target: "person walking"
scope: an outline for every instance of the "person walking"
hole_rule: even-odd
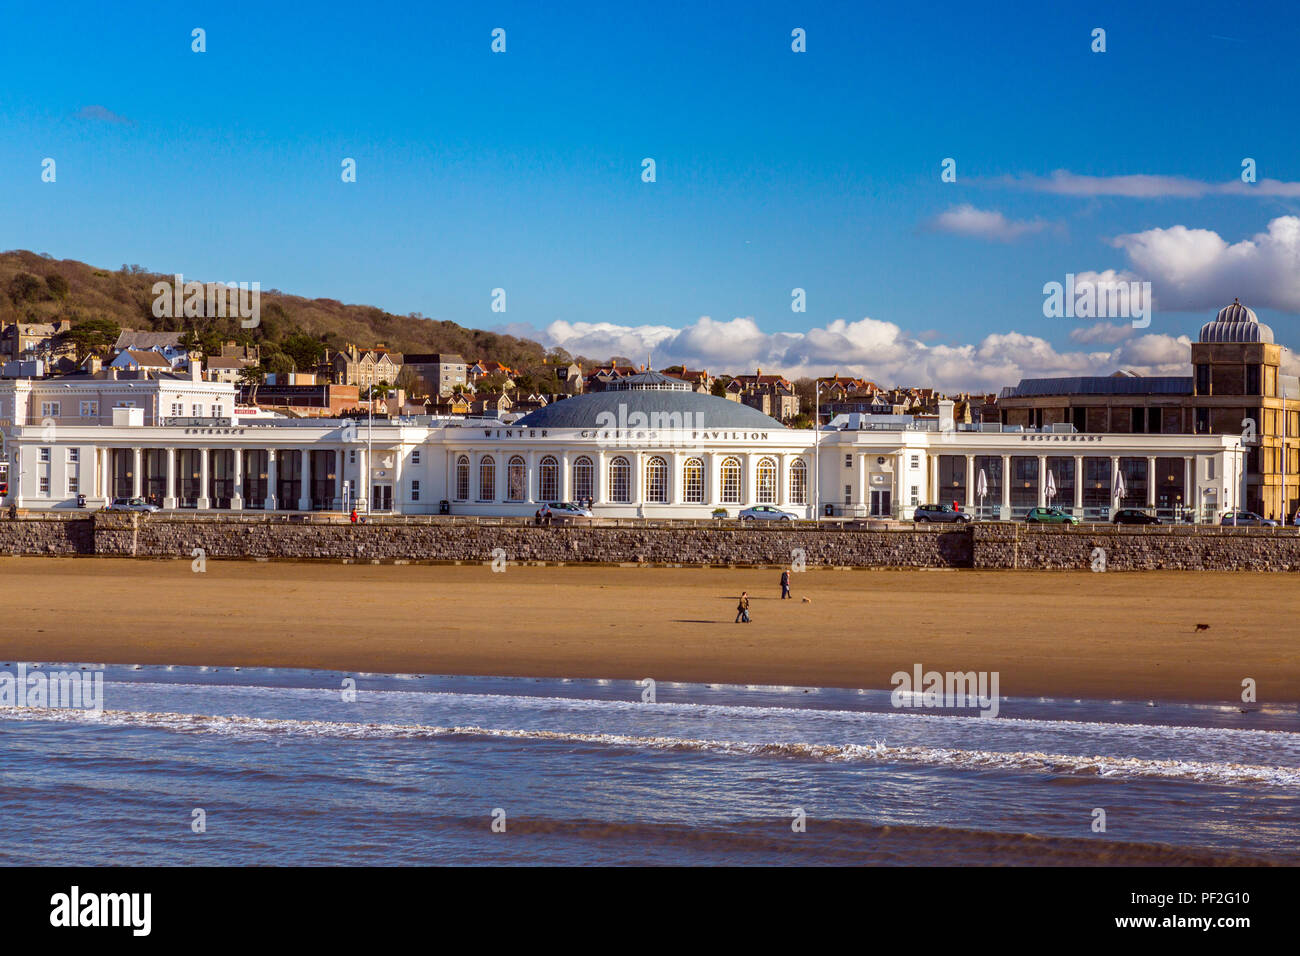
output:
[[[354,524],[358,523],[358,514],[355,508],[352,508],[350,515],[350,523]]]
[[[781,591],[781,600],[791,598],[790,585],[790,570],[784,569],[781,575],[780,581]]]
[[[746,591],[741,593],[737,608],[737,615],[735,623],[750,623],[750,619],[748,611],[749,607],[749,599]]]

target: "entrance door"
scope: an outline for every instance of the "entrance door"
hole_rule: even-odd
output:
[[[373,484],[372,491],[371,509],[375,511],[391,511],[392,507],[392,484]]]
[[[877,490],[873,489],[871,492],[870,507],[870,514],[874,517],[890,517],[892,510],[892,492],[889,490]]]

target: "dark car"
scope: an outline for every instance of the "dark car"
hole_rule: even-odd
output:
[[[919,505],[914,509],[913,521],[917,523],[929,522],[962,523],[973,521],[973,517],[970,513],[957,511],[948,505],[940,504]]]
[[[1121,509],[1113,516],[1113,524],[1133,524],[1137,525],[1156,524],[1161,524],[1161,520],[1157,517],[1139,509]]]

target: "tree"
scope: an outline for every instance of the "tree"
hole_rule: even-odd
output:
[[[61,344],[67,342],[73,343],[76,348],[78,362],[93,352],[106,352],[116,341],[120,333],[119,325],[108,318],[92,318],[83,321],[56,336],[56,340]]]
[[[262,365],[259,363],[246,366],[240,369],[238,376],[240,384],[249,388],[250,398],[250,404],[256,404],[256,396],[257,388],[265,379],[266,372]]]
[[[19,272],[11,279],[8,289],[10,297],[16,305],[29,301],[34,301],[42,285],[41,281],[37,276],[24,272]]]
[[[54,298],[60,300],[66,298],[70,290],[70,285],[67,279],[58,273],[54,273],[46,277],[46,285],[49,291]]]
[[[275,352],[264,357],[261,364],[266,372],[278,375],[286,375],[295,371],[296,367],[291,357],[281,352]]]
[[[310,369],[318,363],[324,354],[325,345],[317,338],[300,330],[296,330],[279,342],[282,352],[292,358],[297,368],[302,369]]]

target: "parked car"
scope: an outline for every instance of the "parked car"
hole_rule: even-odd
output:
[[[142,497],[134,497],[130,498],[114,498],[108,510],[117,511],[130,511],[150,513],[160,511],[159,507],[149,503]]]
[[[968,512],[960,512],[945,504],[929,504],[917,506],[914,510],[913,519],[915,523],[941,522],[946,523],[967,523],[973,521],[973,515]]]
[[[1137,525],[1156,524],[1161,524],[1161,520],[1157,517],[1139,509],[1121,509],[1114,514],[1113,523],[1118,524],[1133,524]]]
[[[796,516],[790,513],[782,511],[770,505],[758,505],[740,511],[739,516],[740,520],[773,520],[788,521],[793,520]]]
[[[1029,523],[1056,523],[1074,525],[1080,525],[1079,518],[1056,507],[1035,507],[1026,514],[1025,521]]]
[[[554,517],[593,517],[592,510],[582,505],[571,502],[548,502],[547,507]]]
[[[1220,525],[1250,527],[1275,527],[1279,525],[1276,520],[1265,518],[1253,512],[1247,511],[1231,511],[1225,513],[1221,519]]]

